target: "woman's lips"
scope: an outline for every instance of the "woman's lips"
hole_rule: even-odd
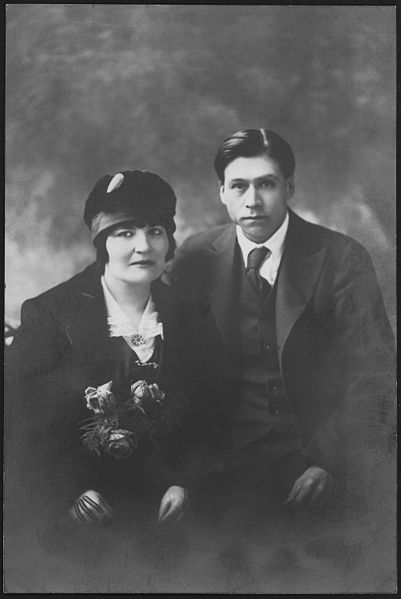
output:
[[[149,260],[143,260],[141,261],[137,261],[130,263],[132,265],[142,267],[148,267],[153,266],[154,262]]]

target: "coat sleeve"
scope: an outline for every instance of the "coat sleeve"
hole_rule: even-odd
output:
[[[68,348],[68,339],[61,330],[52,314],[50,309],[37,299],[33,299],[23,302],[21,309],[21,324],[7,353],[6,359],[8,376],[11,381],[20,382],[27,381],[51,371],[60,361],[62,356]]]
[[[8,495],[13,497],[11,510],[19,521],[24,518],[52,522],[59,517],[66,518],[72,501],[85,489],[82,484],[91,485],[86,473],[97,473],[90,456],[86,455],[80,443],[78,427],[75,417],[74,398],[68,385],[68,374],[64,369],[64,361],[69,348],[68,340],[48,307],[36,299],[24,301],[21,311],[21,325],[10,347],[6,348],[5,429],[5,474]]]
[[[304,453],[307,459],[334,472],[351,463],[359,469],[368,468],[378,456],[388,456],[391,449],[395,418],[395,351],[393,335],[371,259],[365,249],[354,241],[344,247],[337,262],[331,266],[331,284],[323,277],[319,288],[326,288],[326,299],[322,302],[331,307],[325,313],[330,336],[325,352],[326,372],[331,372],[331,381],[338,390],[334,409],[329,409],[328,414],[309,442]]]

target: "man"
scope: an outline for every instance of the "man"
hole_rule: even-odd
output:
[[[170,271],[171,277],[190,301],[202,307],[205,323],[205,351],[215,367],[204,372],[211,381],[224,381],[221,397],[221,456],[219,469],[240,487],[256,482],[256,489],[264,485],[276,491],[283,502],[293,506],[305,506],[327,497],[331,490],[341,488],[367,454],[386,449],[389,437],[388,408],[394,393],[393,337],[371,261],[365,249],[349,237],[303,220],[287,207],[295,191],[294,177],[295,161],[291,147],[280,135],[265,129],[249,129],[237,133],[225,140],[219,149],[214,163],[219,182],[221,200],[226,207],[232,223],[192,236],[180,248]]]

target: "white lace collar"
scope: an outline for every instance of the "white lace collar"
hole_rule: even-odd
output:
[[[114,337],[122,336],[130,347],[136,352],[141,362],[148,361],[154,351],[155,339],[159,334],[163,339],[163,325],[159,319],[159,315],[155,308],[155,305],[151,296],[150,296],[138,326],[135,326],[121,308],[109,290],[103,274],[101,281],[106,305],[109,336]]]

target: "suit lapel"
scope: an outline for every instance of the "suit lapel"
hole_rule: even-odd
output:
[[[282,353],[289,334],[310,300],[320,274],[326,252],[326,248],[316,242],[314,238],[307,229],[308,225],[293,213],[290,211],[290,222],[283,256],[278,275],[278,281],[276,303],[276,327],[277,341],[280,365],[282,360]]]
[[[230,225],[223,232],[215,241],[211,247],[211,250],[214,254],[211,264],[213,267],[211,292],[210,293],[210,305],[221,333],[225,341],[229,346],[232,342],[235,328],[233,325],[238,304],[238,282],[235,273],[235,262],[237,258],[236,251],[236,240],[235,227]]]
[[[109,338],[107,324],[107,316],[103,293],[99,276],[94,265],[90,265],[77,280],[73,294],[68,300],[63,318],[66,334],[75,356],[89,367],[106,368],[105,377],[114,376],[114,371],[117,367],[119,373],[127,369],[128,354],[125,350],[125,344],[121,339]]]

